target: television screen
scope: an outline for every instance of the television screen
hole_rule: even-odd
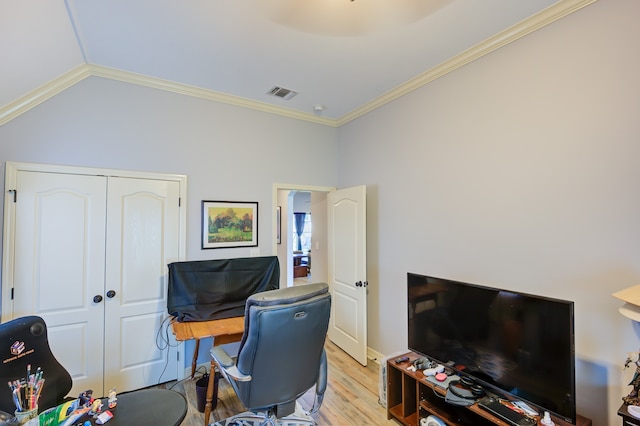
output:
[[[408,278],[408,343],[411,350],[442,364],[450,363],[460,376],[469,376],[488,390],[503,396],[524,401],[575,424],[575,405],[574,306],[572,302],[409,273]]]

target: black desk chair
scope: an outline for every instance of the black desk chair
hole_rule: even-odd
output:
[[[245,313],[245,327],[235,364],[221,346],[214,347],[211,352],[222,373],[232,386],[242,403],[252,413],[243,413],[216,424],[233,425],[239,420],[261,419],[266,424],[276,424],[278,419],[301,423],[316,424],[309,416],[320,408],[327,383],[327,365],[324,345],[329,321],[331,298],[326,284],[318,283],[258,293],[247,298]],[[289,416],[296,411],[296,400],[316,384],[315,404],[310,411],[299,417]]]
[[[47,328],[43,319],[37,316],[25,316],[0,324],[0,358],[2,362],[0,369],[0,410],[13,414],[16,409],[11,388],[7,384],[16,380],[28,379],[28,366],[30,366],[30,373],[34,375],[39,367],[42,372],[42,376],[45,380],[40,396],[37,402],[39,412],[63,403],[65,398],[72,387],[72,378],[65,368],[58,362],[50,349],[47,336]]]

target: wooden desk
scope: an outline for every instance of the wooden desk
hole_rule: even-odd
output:
[[[244,317],[233,317],[223,319],[195,322],[179,322],[174,319],[171,322],[172,330],[177,341],[196,340],[196,345],[192,361],[192,379],[194,377],[200,340],[204,338],[213,338],[213,346],[217,346],[240,341],[242,337],[244,329]],[[207,389],[204,419],[205,426],[209,424],[209,420],[212,406],[213,390],[215,371],[215,362],[211,358],[211,367]]]

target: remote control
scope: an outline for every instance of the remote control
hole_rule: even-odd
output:
[[[406,362],[410,359],[408,357],[404,356],[405,357],[397,358],[395,361],[396,364],[400,364],[401,363]]]

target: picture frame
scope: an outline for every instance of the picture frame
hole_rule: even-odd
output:
[[[281,206],[277,206],[276,209],[276,240],[277,244],[281,244]]]
[[[208,249],[244,247],[253,247],[258,246],[258,202],[221,201],[202,200],[201,234],[201,249]]]

